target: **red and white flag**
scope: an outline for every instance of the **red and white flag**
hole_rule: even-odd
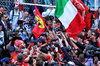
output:
[[[82,30],[86,27],[86,25],[82,17],[75,7],[74,6],[70,1],[71,0],[57,0],[56,9],[55,13],[56,17],[60,20],[65,27],[67,32],[68,33],[70,37],[75,37],[80,34]]]

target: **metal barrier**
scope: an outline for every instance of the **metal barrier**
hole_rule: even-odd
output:
[[[4,7],[7,11],[8,15],[10,11],[10,8],[14,8],[12,6],[11,7],[9,7],[10,4],[15,1],[14,0],[0,0],[0,7]],[[52,2],[54,4],[56,3],[57,0],[38,0],[38,2],[39,4],[45,4],[45,5],[49,5],[50,2]],[[30,5],[23,5],[23,11],[28,11],[29,10]],[[34,0],[23,0],[24,3],[34,3]],[[47,4],[47,1],[49,2],[48,4]],[[50,2],[49,2],[50,1]]]
[[[0,0],[0,7],[5,7],[7,10],[11,2],[14,2],[14,0]]]

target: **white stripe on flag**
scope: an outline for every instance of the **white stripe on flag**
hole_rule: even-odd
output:
[[[77,10],[74,6],[69,0],[66,4],[65,9],[64,7],[64,12],[59,18],[59,19],[65,27],[66,28],[68,28],[69,24],[70,24],[77,14]]]

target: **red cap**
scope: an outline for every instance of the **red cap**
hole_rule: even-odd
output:
[[[25,48],[26,47],[25,43],[21,40],[15,40],[14,45],[17,47],[21,48]]]

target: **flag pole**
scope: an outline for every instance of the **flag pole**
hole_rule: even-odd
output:
[[[53,31],[54,29],[54,22],[53,23]],[[55,21],[55,17],[54,15],[54,20],[53,21]]]

